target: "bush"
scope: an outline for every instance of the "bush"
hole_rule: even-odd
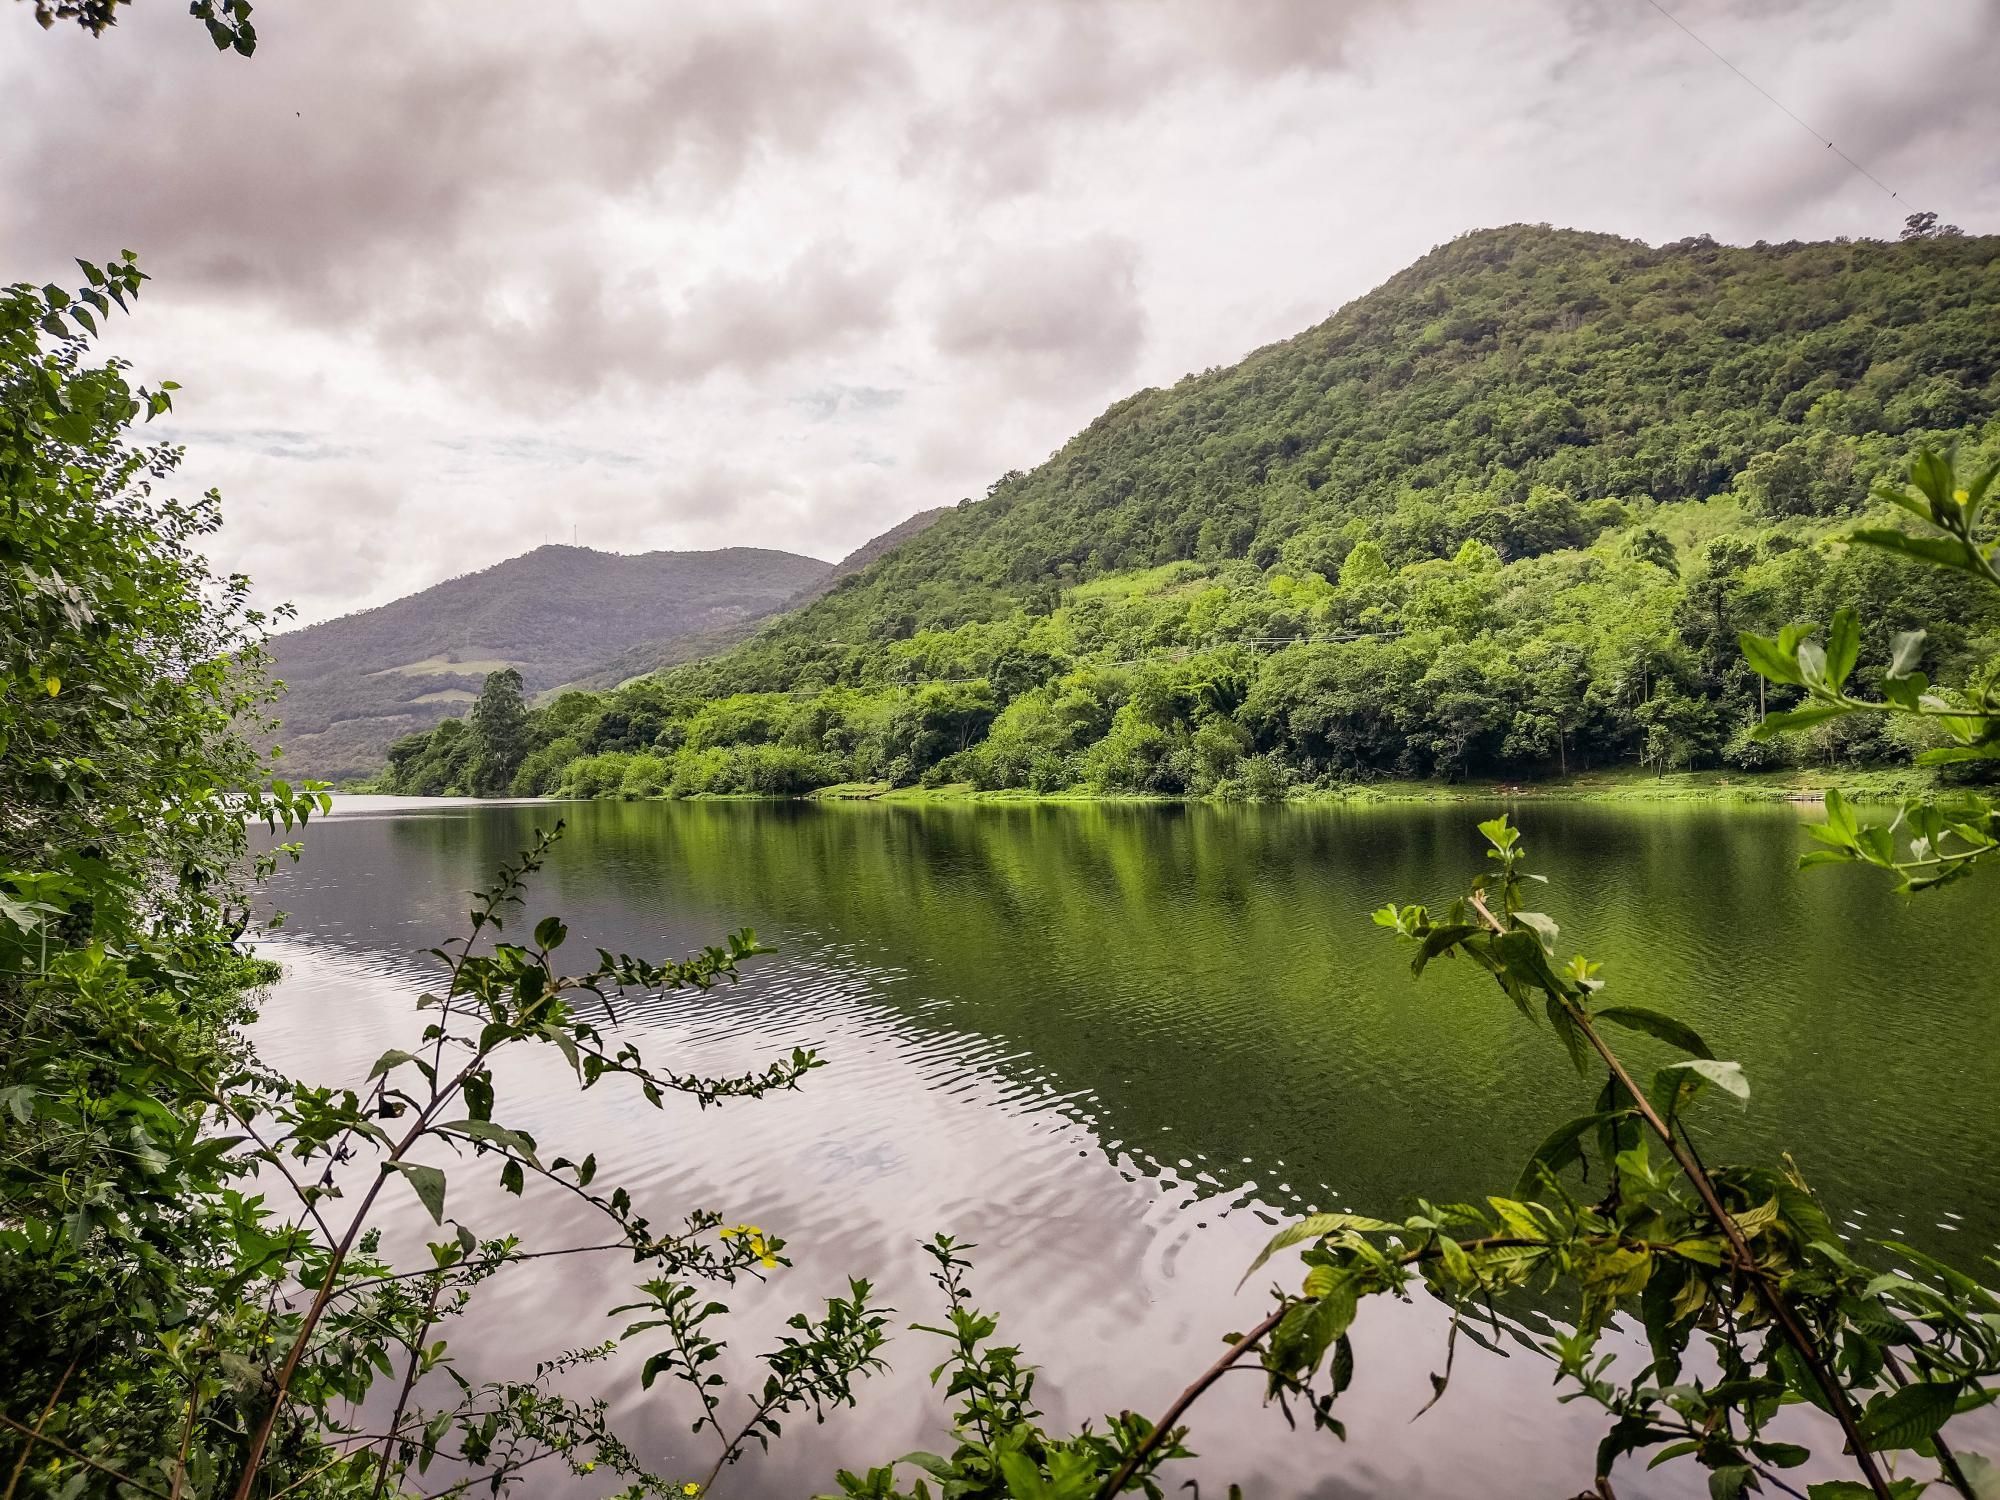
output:
[[[1280,801],[1287,795],[1291,782],[1290,774],[1280,759],[1272,754],[1250,756],[1244,760],[1235,783],[1244,798],[1251,801]]]
[[[569,763],[565,770],[561,787],[562,795],[585,799],[620,793],[627,768],[634,757],[631,752],[614,751],[583,757]]]
[[[671,773],[669,760],[655,752],[638,752],[630,756],[619,786],[619,794],[627,800],[640,800],[661,795],[665,792]]]
[[[766,796],[792,796],[801,795],[840,779],[839,761],[822,754],[788,746],[761,745],[736,751],[736,780],[739,791]]]
[[[733,789],[731,783],[733,761],[729,751],[717,748],[705,749],[683,749],[674,756],[668,790],[669,795],[680,797]]]

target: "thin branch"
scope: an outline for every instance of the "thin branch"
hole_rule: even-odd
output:
[[[1212,1365],[1183,1391],[1150,1432],[1097,1492],[1095,1500],[1108,1500],[1121,1492],[1130,1478],[1161,1443],[1183,1415],[1237,1360],[1250,1351],[1276,1328],[1288,1309],[1282,1305],[1239,1339]]]
[[[622,1241],[507,1254],[479,1259],[469,1259],[446,1267],[387,1274],[345,1283],[335,1295],[347,1295],[375,1286],[406,1280],[437,1276],[450,1277],[455,1273],[467,1273],[492,1267],[497,1268],[531,1260],[576,1254],[617,1250],[639,1252],[647,1248],[628,1241]],[[675,1241],[659,1241],[654,1243],[664,1245]]]
[[[56,1383],[31,1433],[24,1441],[21,1453],[11,1473],[7,1487],[1,1500],[13,1500],[31,1452],[77,1364],[77,1357],[73,1357]]]
[[[1755,1283],[1785,1338],[1794,1348],[1820,1388],[1845,1435],[1855,1461],[1878,1500],[1892,1500],[1890,1489],[1863,1437],[1847,1391],[1827,1367],[1815,1341],[1796,1316],[1777,1284],[1757,1259],[1738,1224],[1723,1205],[1711,1179],[1684,1142],[1661,1117],[1629,1071],[1595,1029],[1585,1008],[1561,986],[1552,991],[1576,1026],[1625,1089],[1642,1118],[1664,1144],[1701,1199],[1710,1216],[1729,1243],[1739,1273]],[[1469,902],[1497,935],[1507,930],[1490,911],[1480,894],[1474,891]]]
[[[424,1319],[410,1348],[405,1377],[389,1425],[389,1435],[384,1438],[381,1460],[372,1494],[373,1500],[379,1500],[385,1487],[395,1447],[395,1433],[400,1427],[422,1364],[424,1340],[435,1321],[437,1300],[442,1288],[442,1282],[433,1285],[426,1302]]]
[[[0,1413],[0,1425],[15,1431],[30,1439],[44,1444],[145,1494],[158,1497],[162,1500],[170,1500],[167,1494],[57,1440]]]
[[[1949,1483],[1968,1500],[1979,1500],[1972,1485],[1945,1439],[1941,1429],[1930,1437],[1938,1460]],[[1883,1352],[1887,1369],[1899,1387],[1907,1385],[1910,1381],[1892,1351],[1885,1347]]]

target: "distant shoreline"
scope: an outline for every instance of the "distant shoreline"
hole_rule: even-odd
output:
[[[1476,780],[1454,783],[1393,780],[1294,790],[1285,797],[1253,803],[1245,799],[1066,790],[1043,793],[1023,788],[981,790],[968,783],[897,787],[884,783],[841,783],[796,796],[745,794],[696,794],[686,798],[596,799],[427,797],[360,791],[340,795],[378,799],[384,812],[425,806],[500,805],[578,800],[639,801],[882,803],[901,806],[1075,804],[1321,806],[1409,803],[1459,804],[1516,801],[1558,801],[1599,803],[1820,804],[1830,788],[1857,802],[1886,803],[1952,792],[1924,771],[1905,769],[1761,773],[1683,772],[1658,775],[1628,770],[1583,773],[1549,781]]]

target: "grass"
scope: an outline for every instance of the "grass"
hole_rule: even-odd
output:
[[[1297,803],[1456,802],[1533,799],[1609,802],[1729,802],[1818,801],[1830,787],[1857,801],[1893,801],[1940,791],[1936,778],[1918,769],[1796,769],[1758,773],[1708,771],[1661,774],[1622,768],[1542,781],[1478,779],[1463,782],[1381,781],[1295,791],[1288,800]],[[823,788],[809,796],[826,801],[885,801],[897,803],[1148,802],[1199,800],[1075,789],[1043,794],[1021,788],[982,791],[967,783],[896,788],[885,782],[849,782]]]
[[[1434,801],[1444,802],[1500,798],[1644,802],[1681,801],[1817,801],[1831,787],[1856,800],[1895,800],[1933,793],[1940,789],[1934,775],[1913,768],[1870,769],[1794,769],[1756,773],[1714,771],[1654,773],[1631,769],[1592,772],[1544,781],[1477,780],[1448,784],[1428,782],[1379,782],[1301,794],[1307,800]]]

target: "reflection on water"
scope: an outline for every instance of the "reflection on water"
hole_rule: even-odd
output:
[[[830,1059],[796,1094],[706,1112],[572,1087],[538,1061],[513,1070],[513,1113],[550,1151],[596,1149],[603,1181],[624,1181],[657,1223],[700,1204],[785,1234],[797,1264],[769,1290],[738,1290],[737,1347],[760,1348],[783,1312],[839,1289],[847,1272],[874,1276],[907,1320],[937,1313],[917,1239],[939,1230],[979,1243],[974,1289],[1045,1372],[1037,1393],[1059,1424],[1125,1405],[1155,1412],[1264,1304],[1261,1281],[1232,1295],[1240,1271],[1281,1216],[1320,1205],[1379,1210],[1503,1188],[1552,1119],[1587,1108],[1591,1086],[1471,972],[1409,980],[1405,955],[1367,919],[1384,900],[1447,897],[1480,863],[1469,810],[602,804],[416,807],[350,799],[273,893],[292,916],[275,952],[288,969],[258,1028],[272,1060],[319,1080],[352,1076],[416,1026],[408,1002],[432,972],[419,953],[463,924],[464,891],[559,814],[570,826],[529,907],[563,913],[578,944],[675,954],[747,924],[781,951],[730,992],[668,999],[626,1019],[650,1057],[721,1071],[807,1044]],[[1788,809],[1601,809],[1556,804],[1519,815],[1568,941],[1604,962],[1617,999],[1675,1010],[1751,1073],[1751,1108],[1712,1115],[1713,1153],[1792,1153],[1849,1222],[1899,1230],[1967,1265],[2000,1237],[1987,1159],[2000,1110],[2000,998],[1985,991],[1974,953],[1910,975],[1884,964],[1892,945],[1991,924],[1991,892],[1974,886],[1911,904],[1852,872],[1794,873],[1798,817]],[[1197,1408],[1195,1474],[1263,1496],[1570,1494],[1588,1481],[1598,1424],[1553,1402],[1545,1368],[1462,1349],[1450,1396],[1413,1429],[1443,1349],[1435,1308],[1383,1306],[1363,1316],[1347,1443],[1288,1433],[1245,1375]],[[804,1495],[827,1486],[832,1470],[944,1443],[927,1336],[903,1333],[859,1411],[796,1430],[733,1474],[734,1494]],[[632,1268],[579,1256],[513,1272],[486,1290],[482,1323],[456,1335],[468,1361],[521,1359],[601,1340]],[[670,1472],[707,1467],[676,1399],[615,1376],[606,1385],[630,1434]],[[536,1245],[577,1243],[592,1230],[558,1200],[508,1201],[460,1172],[452,1209],[485,1232],[527,1222]],[[1624,1495],[1703,1493],[1700,1473],[1677,1466],[1620,1481]]]

